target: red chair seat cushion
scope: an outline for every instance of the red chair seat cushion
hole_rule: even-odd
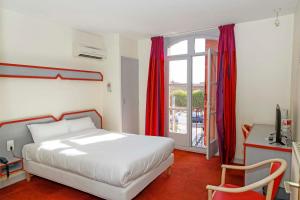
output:
[[[249,191],[241,193],[229,193],[216,191],[213,196],[213,200],[265,200],[265,196],[264,196],[261,194],[254,191]],[[226,184],[222,187],[231,188],[237,188],[240,186],[237,186],[229,184]]]

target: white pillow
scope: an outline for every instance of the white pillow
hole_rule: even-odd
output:
[[[33,124],[27,125],[31,133],[33,139],[35,143],[39,143],[44,141],[52,137],[67,134],[69,130],[67,124],[65,120],[61,120],[61,121],[49,123],[37,124]]]
[[[86,117],[82,118],[74,119],[70,120],[66,120],[67,126],[68,124],[69,130],[70,132],[74,132],[90,129],[96,129],[95,125],[91,119],[90,117]]]

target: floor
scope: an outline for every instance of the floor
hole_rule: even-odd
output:
[[[218,185],[220,182],[221,171],[218,157],[213,158],[209,161],[206,160],[204,155],[193,153],[176,150],[175,153],[175,162],[171,176],[168,176],[166,172],[161,175],[139,194],[135,199],[136,200],[207,200],[207,192],[205,188],[207,184],[211,184]],[[99,198],[59,184],[37,177],[33,177],[30,183],[24,181],[0,190],[0,199],[3,200],[74,200],[95,200]],[[238,171],[228,171],[228,175],[226,178],[227,182],[239,185],[242,185],[243,181],[243,174]]]

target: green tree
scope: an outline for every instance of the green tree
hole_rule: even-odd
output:
[[[187,105],[187,92],[179,89],[180,90],[177,90],[173,91],[172,96],[175,96],[175,106],[178,107],[186,107]]]
[[[172,92],[172,96],[175,96],[175,106],[178,107],[186,107],[187,105],[187,92],[183,90],[177,89],[179,90],[175,90]],[[202,111],[204,108],[204,92],[200,90],[195,90],[194,92],[193,90],[192,97],[193,106],[194,108],[196,107],[201,109]]]
[[[204,108],[204,92],[200,90],[195,90],[197,91],[193,91],[192,98],[192,103],[194,108],[197,107],[195,108],[200,108],[202,111]]]

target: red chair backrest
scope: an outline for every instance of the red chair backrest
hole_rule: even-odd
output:
[[[246,129],[247,130],[250,132],[250,131],[252,127],[252,126],[248,124],[244,124],[244,126]]]
[[[280,184],[281,181],[284,174],[284,171],[281,175],[274,179],[274,183],[272,191],[272,198],[270,199],[274,199],[278,191]],[[270,174],[273,174],[281,165],[282,164],[278,162],[274,162],[272,165],[270,170]]]
[[[242,126],[242,130],[244,137],[244,139],[248,139],[246,138],[249,136],[251,128],[252,128],[251,125],[245,124]]]

